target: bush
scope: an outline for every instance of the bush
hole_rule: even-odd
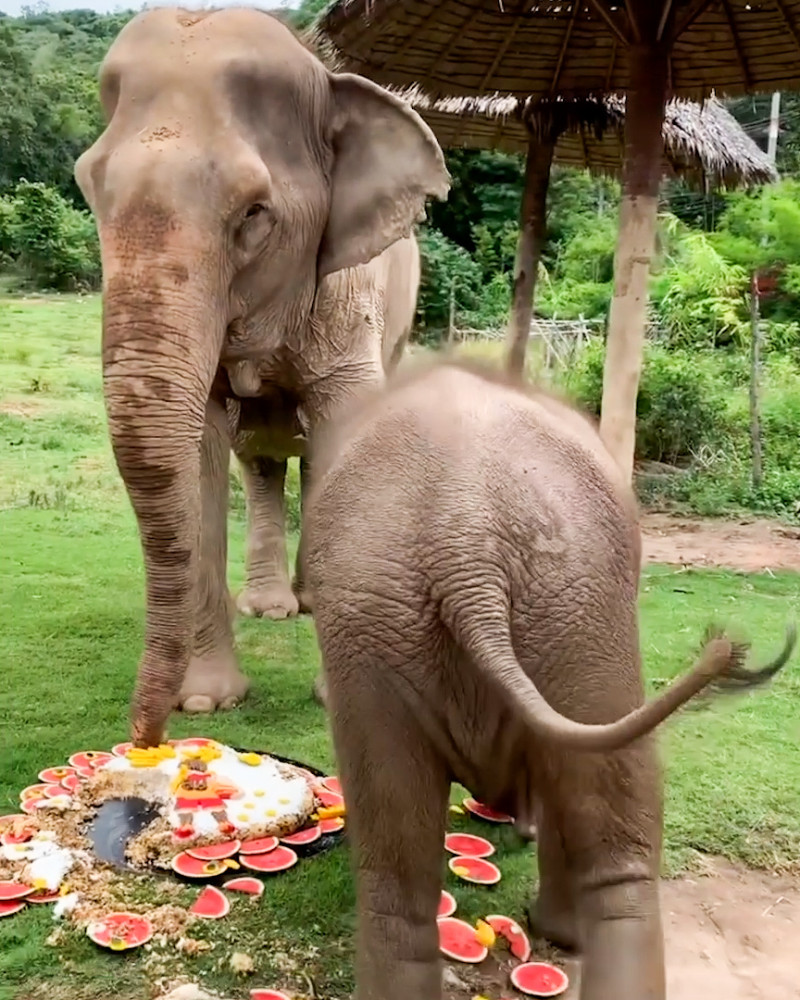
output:
[[[11,211],[4,210],[4,238],[10,250],[10,256],[34,283],[42,287],[64,290],[97,287],[101,275],[99,246],[93,221],[90,215],[75,208],[54,189],[40,183],[30,183],[23,180],[18,183],[10,200]]]
[[[418,309],[424,327],[429,330],[444,329],[449,325],[451,289],[454,293],[454,305],[457,318],[478,307],[481,284],[481,271],[479,266],[463,248],[454,243],[434,228],[424,228],[419,234],[422,270]]]

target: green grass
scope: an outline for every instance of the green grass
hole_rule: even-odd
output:
[[[18,791],[44,767],[61,762],[75,749],[104,748],[126,737],[128,701],[142,640],[143,604],[142,574],[137,532],[107,445],[100,393],[98,299],[0,302],[0,463],[0,598],[4,612],[0,641],[0,813],[15,809]],[[339,848],[273,880],[261,901],[236,900],[230,918],[192,930],[213,943],[212,951],[191,960],[157,949],[147,955],[114,956],[101,953],[68,927],[48,946],[53,926],[48,908],[33,909],[0,924],[0,1000],[143,1000],[157,980],[185,974],[242,999],[257,982],[309,993],[308,976],[321,997],[345,998],[352,988],[353,891],[346,848]],[[770,869],[796,864],[800,853],[800,673],[790,669],[766,692],[680,715],[665,726],[662,744],[666,766],[666,868],[672,874],[692,865],[698,852],[719,853]],[[236,626],[242,662],[253,681],[252,693],[242,708],[207,720],[173,719],[170,735],[208,734],[230,743],[276,751],[328,769],[334,767],[324,714],[308,697],[318,661],[311,623],[305,619],[286,622],[240,621]],[[799,576],[748,576],[723,572],[682,572],[657,566],[646,572],[642,597],[643,645],[649,689],[653,692],[687,665],[709,620],[733,622],[753,638],[757,654],[766,658],[779,647],[786,618],[799,606]],[[498,844],[504,880],[494,891],[454,887],[462,914],[473,919],[489,910],[519,914],[535,883],[533,854],[510,830],[489,831]],[[244,531],[240,517],[231,520],[231,577],[235,586],[242,580]],[[258,971],[248,980],[234,974],[227,965],[234,950],[250,954]],[[165,891],[148,880],[136,888],[136,896],[158,903]],[[454,817],[453,826],[486,832],[471,821]]]

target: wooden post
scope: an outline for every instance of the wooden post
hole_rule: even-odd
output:
[[[451,282],[449,301],[448,330],[447,341],[448,345],[452,345],[454,337],[455,325],[455,286],[456,284],[455,277],[452,277]]]
[[[556,142],[555,137],[534,138],[532,135],[529,139],[525,173],[525,182],[520,217],[520,231],[516,255],[511,313],[507,335],[507,370],[512,374],[522,376],[524,372],[527,345],[530,333],[535,286],[546,234],[546,208],[550,174]]]
[[[619,231],[614,263],[615,283],[610,312],[604,375],[600,428],[601,438],[627,477],[632,476],[635,449],[636,405],[644,344],[650,265],[655,243],[659,185],[663,168],[663,141],[662,134],[667,88],[667,53],[662,47],[652,44],[632,46],[629,52],[630,82],[626,102],[625,135],[625,161]]]
[[[751,355],[749,393],[752,476],[752,484],[755,490],[762,484],[763,472],[760,408],[760,350],[761,344],[758,271],[753,271],[751,278],[750,300],[751,334]]]

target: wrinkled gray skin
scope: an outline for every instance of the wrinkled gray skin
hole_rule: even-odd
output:
[[[103,62],[99,89],[108,127],[76,164],[76,177],[98,225],[103,267],[103,366],[105,399],[114,453],[137,517],[145,560],[147,603],[145,646],[132,707],[133,740],[144,745],[161,741],[170,710],[197,697],[222,707],[239,699],[248,686],[236,663],[230,629],[231,608],[226,585],[224,529],[230,450],[227,402],[263,392],[267,411],[275,389],[293,398],[303,425],[313,430],[347,400],[383,380],[381,350],[370,314],[337,332],[327,322],[336,287],[346,270],[368,262],[410,232],[429,195],[445,196],[449,182],[442,154],[431,131],[405,103],[358,76],[331,73],[276,19],[254,8],[205,11],[157,8],[139,14],[122,29]]]
[[[537,819],[540,889],[532,912],[535,929],[559,944],[580,947],[584,960],[580,1000],[663,1000],[665,993],[658,887],[662,826],[660,781],[651,729],[710,681],[736,690],[766,680],[787,661],[793,636],[776,662],[756,673],[742,666],[745,650],[720,636],[709,640],[696,667],[652,703],[644,704],[637,620],[640,539],[634,500],[589,423],[554,398],[524,391],[460,366],[443,365],[402,377],[312,441],[312,480],[306,512],[306,566],[328,691],[327,698],[348,813],[358,886],[358,1000],[440,1000],[441,986],[436,920],[449,787],[455,779],[496,809]]]
[[[277,390],[265,397],[259,379],[253,384],[259,396],[230,404],[234,451],[240,463],[246,499],[248,521],[246,583],[236,602],[243,615],[281,619],[308,610],[299,575],[291,584],[288,571],[284,494],[287,458],[300,456],[301,490],[304,494],[308,476],[305,454],[306,438],[294,400]],[[335,275],[330,308],[325,317],[331,338],[345,338],[348,326],[362,324],[364,315],[372,317],[375,337],[381,345],[382,366],[386,374],[396,369],[413,326],[420,279],[420,258],[417,240],[412,236],[395,243],[371,262]],[[247,385],[239,385],[240,394],[246,397]],[[188,707],[198,706],[197,698]]]

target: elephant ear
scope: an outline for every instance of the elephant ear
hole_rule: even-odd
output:
[[[415,222],[424,218],[426,199],[432,195],[444,200],[449,190],[450,180],[442,151],[433,133],[410,105],[362,77],[351,74],[331,74],[334,107],[331,137],[334,155],[330,212],[319,253],[319,276],[367,262],[401,238],[409,234]]]

